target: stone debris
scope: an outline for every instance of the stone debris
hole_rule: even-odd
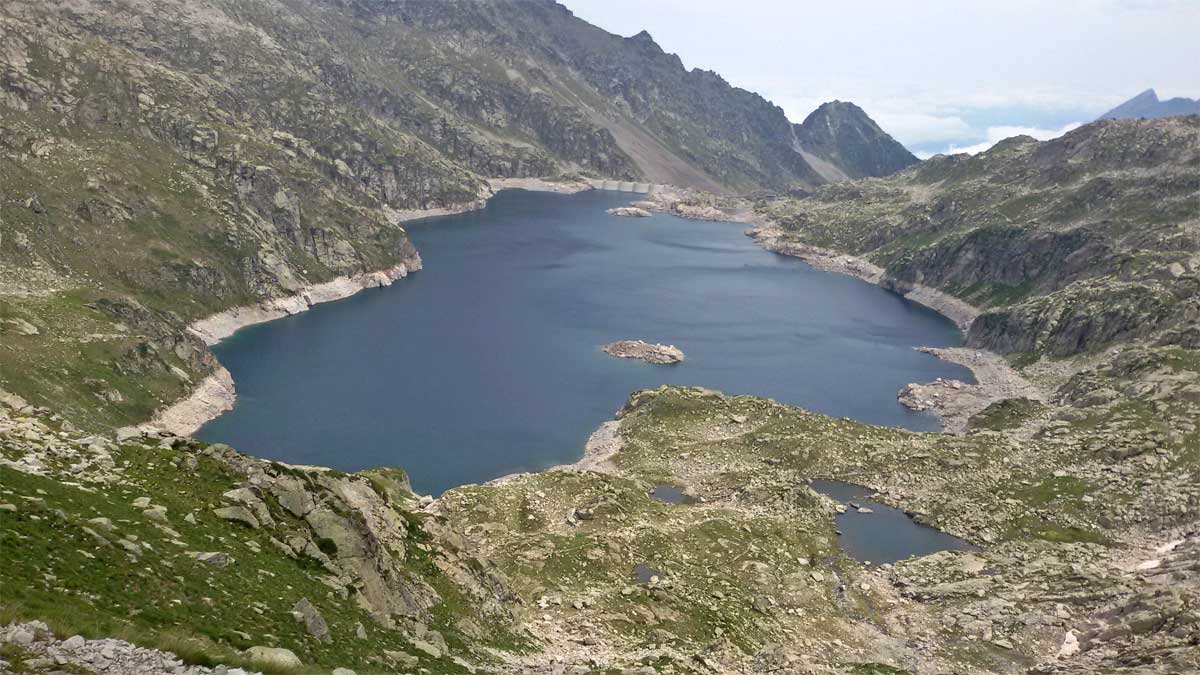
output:
[[[41,663],[48,671],[19,671],[24,672],[67,672],[93,672],[104,675],[258,675],[241,669],[218,666],[214,668],[186,665],[174,653],[140,647],[125,641],[110,638],[89,640],[77,635],[60,640],[52,634],[45,622],[33,621],[0,627],[0,643],[7,643],[21,650],[22,659],[27,666]],[[0,659],[0,673],[8,673],[4,660]],[[292,654],[296,666],[301,665],[299,660]]]

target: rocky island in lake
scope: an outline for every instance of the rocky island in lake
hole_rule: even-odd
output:
[[[648,363],[663,365],[681,363],[685,358],[684,352],[673,345],[666,345],[650,343],[640,340],[624,340],[603,345],[602,350],[611,355],[622,358],[642,360]]]

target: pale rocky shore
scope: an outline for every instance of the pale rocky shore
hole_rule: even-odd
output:
[[[347,298],[369,288],[386,287],[423,267],[419,255],[415,255],[407,260],[388,269],[339,277],[327,282],[308,286],[295,294],[280,298],[268,299],[252,305],[235,307],[194,322],[188,329],[210,346],[218,343],[244,327],[266,322],[307,311],[315,305]]]
[[[217,364],[215,371],[199,383],[187,397],[162,410],[150,421],[139,426],[144,430],[163,430],[177,435],[186,436],[193,434],[209,421],[232,409],[236,400],[236,388],[231,374],[224,366]]]
[[[685,359],[684,352],[673,345],[666,345],[650,343],[640,340],[623,340],[603,345],[602,350],[609,354],[620,358],[635,359],[653,364],[664,365],[680,363]]]
[[[553,466],[535,473],[563,471],[572,472],[592,472],[615,475],[619,473],[612,460],[623,446],[623,440],[620,434],[620,420],[611,420],[601,424],[587,439],[581,459],[572,463]],[[523,477],[529,476],[531,472],[516,472],[493,479],[483,485],[497,487],[506,485]],[[431,509],[437,510],[438,500],[433,500]]]
[[[417,254],[406,261],[384,270],[339,277],[328,282],[312,285],[293,295],[266,300],[252,305],[235,307],[194,322],[187,329],[211,347],[243,328],[304,312],[319,304],[343,299],[369,288],[385,287],[421,269],[421,260]],[[215,370],[195,387],[188,396],[159,411],[153,419],[141,426],[147,429],[159,429],[183,436],[193,434],[207,422],[232,409],[236,399],[236,389],[231,373],[218,363]]]
[[[554,181],[537,178],[494,178],[487,181],[493,193],[508,189],[521,189],[531,191],[570,194],[587,191],[594,189],[592,185],[585,181]]]
[[[1013,368],[1000,356],[992,352],[967,348],[924,348],[918,349],[948,362],[964,366],[970,369],[976,380],[974,384],[940,378],[930,383],[910,383],[899,392],[898,399],[901,404],[915,410],[932,412],[942,420],[944,432],[955,434],[967,433],[969,420],[995,402],[1008,399],[1026,399],[1043,403],[1047,397],[1042,388],[1029,381]]]
[[[969,419],[995,402],[1012,398],[1025,398],[1042,402],[1046,397],[1045,391],[1019,374],[1002,356],[986,350],[963,348],[924,348],[918,349],[950,363],[964,366],[971,370],[976,382],[972,384],[954,380],[940,380],[930,383],[909,383],[898,393],[898,401],[909,408],[934,414],[942,421],[944,431],[953,434],[965,434]],[[905,298],[934,310],[953,321],[964,334],[981,312],[978,308],[939,290],[924,285],[901,283],[886,276],[882,268],[858,257],[798,242],[786,236],[783,230],[768,222],[752,228],[745,232],[764,248],[772,252],[799,258],[817,270],[849,275],[897,292]]]
[[[795,241],[787,236],[781,228],[769,223],[756,225],[746,233],[764,248],[773,252],[802,259],[815,269],[849,275],[892,290],[906,298],[930,308],[952,320],[964,333],[981,313],[979,309],[961,300],[934,288],[922,285],[903,284],[887,277],[882,268],[858,257]]]
[[[627,207],[619,207],[606,210],[608,214],[625,217],[647,217],[651,216],[651,212],[641,207],[633,206]]]

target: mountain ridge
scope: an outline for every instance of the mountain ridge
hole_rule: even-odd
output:
[[[1166,100],[1160,100],[1155,90],[1151,88],[1142,92],[1101,115],[1098,119],[1152,118],[1179,115],[1200,114],[1200,99],[1190,99],[1182,97],[1177,97]]]

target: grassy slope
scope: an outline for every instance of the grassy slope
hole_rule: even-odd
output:
[[[310,557],[284,555],[272,540],[304,528],[304,523],[269,501],[276,525],[256,530],[215,517],[212,508],[226,504],[221,493],[244,485],[244,477],[197,442],[171,449],[128,443],[111,454],[124,476],[115,484],[70,480],[72,460],[48,461],[45,475],[34,475],[0,465],[0,502],[16,506],[12,511],[0,510],[0,585],[4,590],[0,611],[5,619],[41,619],[61,635],[119,636],[139,644],[173,650],[190,663],[243,663],[240,651],[254,645],[286,646],[316,670],[347,667],[367,672],[404,663],[384,652],[404,653],[439,672],[460,672],[463,668],[446,658],[434,659],[412,645],[413,627],[388,629],[350,597],[330,586],[322,563]],[[412,510],[412,502],[396,501],[391,507],[411,525],[405,540],[404,575],[437,591],[439,600],[422,620],[425,627],[439,631],[457,654],[469,656],[490,645],[518,648],[521,643],[504,625],[480,616],[474,602],[460,590],[448,550],[422,528],[427,517]],[[292,605],[308,597],[329,625],[331,642],[316,641],[292,615]],[[149,518],[133,501],[144,497],[167,510],[163,523]],[[220,566],[193,559],[192,552],[226,552],[233,560]],[[7,460],[25,456],[16,439],[5,436],[0,453]],[[459,621],[471,618],[487,630],[464,638]],[[76,446],[72,452],[87,457],[89,450]],[[355,635],[361,623],[368,637]]]

